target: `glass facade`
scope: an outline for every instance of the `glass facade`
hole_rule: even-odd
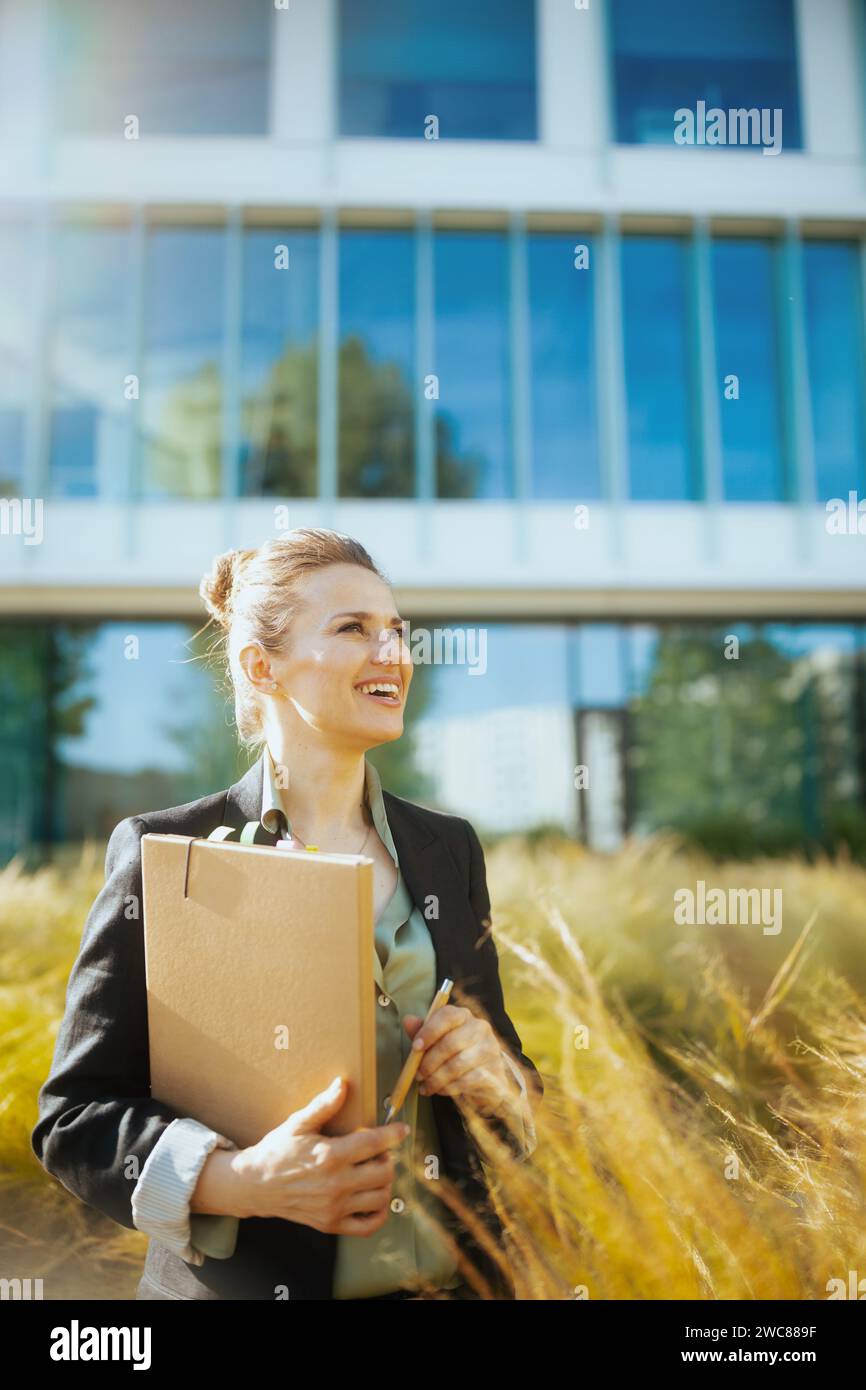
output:
[[[792,258],[780,239],[714,235],[705,271],[693,236],[627,233],[618,235],[620,300],[600,295],[598,270],[605,233],[340,225],[335,232],[333,283],[322,298],[325,229],[315,226],[179,223],[61,222],[44,226],[23,216],[0,218],[0,469],[6,496],[18,494],[25,473],[51,496],[150,499],[320,495],[331,428],[337,496],[378,499],[426,496],[416,451],[428,432],[434,496],[443,499],[589,500],[608,497],[601,436],[599,349],[611,335],[621,338],[627,497],[634,502],[700,502],[709,495],[704,456],[714,434],[721,463],[720,500],[762,504],[810,500],[811,479],[799,476],[793,458],[796,429],[803,428],[818,502],[866,488],[866,403],[861,241],[803,239]],[[784,320],[791,302],[801,306],[805,373],[801,392],[794,335]],[[520,478],[516,466],[518,409],[524,403],[528,466]],[[702,395],[701,356],[713,362],[715,402],[710,412]],[[711,309],[703,339],[695,305],[702,292]],[[612,303],[621,304],[621,320],[611,323]]]
[[[729,0],[724,6],[700,5],[690,0],[657,0],[649,6],[644,0],[609,0],[609,21],[614,92],[614,132],[620,144],[674,144],[675,112],[685,108],[697,114],[699,101],[708,109],[782,111],[782,146],[793,151],[802,146],[795,26],[794,0]]]
[[[32,399],[36,360],[35,318],[33,308],[37,298],[38,262],[32,253],[32,227],[26,220],[10,220],[0,223],[0,489],[5,496],[19,496],[24,472],[28,408]]]
[[[67,496],[123,495],[123,461],[127,451],[129,404],[123,363],[132,337],[132,273],[130,235],[126,227],[92,227],[68,225],[61,229],[59,240],[59,263],[64,269],[57,282],[51,366],[52,370],[50,436],[50,489],[53,495]]]
[[[410,497],[415,494],[414,437],[417,402],[415,356],[414,238],[408,230],[376,231],[344,229],[339,240],[339,350],[338,423],[339,495],[349,497]]]
[[[717,366],[720,388],[720,410],[723,464],[723,495],[726,501],[775,502],[787,500],[786,472],[783,448],[778,327],[779,309],[777,298],[779,248],[770,242],[732,239],[714,241],[712,249],[712,270]]]
[[[509,264],[507,238],[500,232],[443,231],[436,234],[434,252],[435,306],[436,443],[437,495],[444,498],[500,498],[513,496],[510,405]]]
[[[688,272],[685,242],[679,238],[634,236],[622,239],[623,334],[627,404],[630,495],[634,500],[692,500],[699,494],[695,453],[695,422],[690,402],[695,398],[696,352],[689,341]]]
[[[532,450],[532,497],[539,499],[579,498],[590,499],[601,497],[601,482],[596,402],[597,384],[593,335],[595,310],[594,272],[596,247],[593,237],[539,232],[528,236],[528,261]]]
[[[267,0],[149,0],[143,5],[134,0],[75,0],[75,4],[53,3],[57,131],[94,135],[124,135],[130,115],[138,120],[138,139],[153,136],[264,135],[269,125],[270,40],[274,6]]]
[[[249,229],[243,235],[240,371],[240,430],[239,453],[240,491],[245,496],[278,495],[288,497],[311,497],[317,494],[318,408],[319,240],[317,230],[293,228]]]
[[[225,305],[225,229],[210,227],[157,227],[149,232],[145,270],[146,304],[140,421],[140,495],[151,499],[176,497],[213,498],[223,493],[222,441],[225,388],[223,369]]]
[[[804,247],[807,336],[817,496],[820,502],[839,497],[847,499],[849,490],[866,492],[866,440],[864,436],[864,365],[861,245],[853,242],[814,242]]]
[[[488,835],[553,827],[601,849],[615,848],[626,834],[674,827],[715,848],[787,848],[845,839],[866,847],[866,629],[862,625],[742,624],[492,623],[481,629],[446,623],[454,646],[434,664],[416,664],[404,738],[372,753],[386,783],[396,793],[467,817]],[[129,622],[0,624],[0,752],[9,771],[0,794],[0,850],[4,856],[23,848],[105,837],[122,817],[176,804],[229,785],[249,763],[236,747],[229,696],[191,625],[133,620]],[[728,660],[732,635],[739,640],[739,656]],[[483,662],[484,680],[469,674]]]
[[[535,0],[442,0],[434,6],[422,0],[405,0],[397,7],[389,0],[339,0],[339,131],[344,136],[493,140],[535,140],[537,133],[536,82]]]

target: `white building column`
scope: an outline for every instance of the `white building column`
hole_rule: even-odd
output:
[[[48,21],[49,11],[47,0],[10,0],[0,6],[0,165],[3,175],[0,197],[27,198],[38,194],[51,173],[53,144],[50,69],[51,38]]]
[[[864,153],[864,124],[861,91],[864,79],[864,59],[855,9],[863,0],[795,0],[794,7],[800,94],[803,147],[808,153],[834,162],[843,163],[860,159]]]
[[[336,45],[336,0],[289,0],[287,9],[276,8],[279,0],[274,0],[271,117],[271,135],[280,143],[326,144],[335,136],[335,102],[337,60]]]
[[[537,0],[539,139],[545,145],[596,154],[606,145],[608,138],[608,117],[606,33],[601,3],[589,3],[587,8],[577,8],[573,0]]]

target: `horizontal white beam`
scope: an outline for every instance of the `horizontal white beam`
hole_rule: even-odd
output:
[[[706,509],[700,504],[626,503],[619,507],[590,502],[588,529],[575,529],[574,501],[538,503],[439,501],[429,503],[420,522],[417,502],[336,501],[327,521],[320,501],[289,502],[288,526],[330,525],[361,540],[396,588],[433,607],[476,602],[461,595],[483,595],[484,607],[525,605],[534,613],[591,607],[595,611],[636,611],[636,602],[663,613],[669,605],[729,611],[751,593],[755,604],[778,608],[784,589],[790,612],[807,602],[851,604],[866,613],[866,534],[828,534],[824,507],[801,509],[783,505],[720,504],[713,512],[716,546],[706,554]],[[198,611],[198,580],[227,543],[248,548],[280,534],[284,517],[267,500],[146,502],[131,506],[88,499],[48,499],[44,504],[41,544],[28,544],[24,534],[0,534],[0,583],[3,612],[32,611],[31,604],[61,604],[77,593],[76,603],[113,604],[122,591],[124,602],[162,603],[164,594],[187,593],[189,612]],[[419,523],[426,527],[427,552],[420,557],[417,541]]]

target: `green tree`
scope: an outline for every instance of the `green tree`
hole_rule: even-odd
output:
[[[662,631],[648,688],[632,704],[632,767],[640,828],[676,827],[688,831],[697,821],[735,819],[750,833],[762,826],[804,824],[804,782],[809,777],[808,742],[811,720],[804,719],[803,696],[791,660],[763,638],[741,643],[739,659],[725,659],[725,630],[673,628]]]
[[[431,408],[398,363],[372,359],[361,336],[349,335],[338,348],[338,420],[339,493],[346,497],[409,498],[415,494],[415,409]],[[306,346],[288,346],[271,367],[262,383],[246,392],[241,403],[241,460],[242,490],[246,496],[308,497],[317,495],[319,348],[314,340]],[[223,380],[217,364],[206,361],[196,374],[179,382],[165,399],[159,428],[146,442],[146,465],[150,486],[169,495],[212,497],[220,493]],[[483,461],[478,456],[456,452],[450,420],[438,412],[434,424],[438,495],[453,498],[474,497]]]

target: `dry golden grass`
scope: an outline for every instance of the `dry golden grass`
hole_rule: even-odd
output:
[[[622,1299],[826,1299],[828,1280],[866,1272],[866,1004],[866,872],[849,864],[780,862],[715,866],[702,856],[685,852],[672,837],[632,844],[609,860],[562,843],[527,852],[518,842],[501,844],[487,856],[506,987],[525,1049],[546,1077],[546,1102],[538,1118],[538,1148],[531,1166],[511,1165],[496,1186],[511,1239],[510,1262],[520,1297]],[[700,880],[721,888],[781,887],[784,925],[779,935],[765,935],[759,926],[676,926],[673,917],[673,893]]]
[[[67,978],[78,949],[85,917],[103,882],[104,847],[85,846],[78,860],[64,869],[45,868],[33,874],[24,874],[15,860],[0,871],[0,1024],[4,1039],[0,1079],[0,1260],[4,1277],[43,1278],[45,1297],[133,1298],[148,1240],[139,1232],[127,1230],[84,1205],[44,1172],[31,1149],[30,1135],[37,1118],[37,1093],[49,1070],[64,1003]]]
[[[866,871],[848,863],[781,861],[717,866],[662,836],[604,858],[564,841],[529,847],[519,839],[501,843],[486,854],[494,924],[509,1011],[546,1084],[546,1101],[537,1115],[538,1146],[531,1162],[490,1166],[493,1196],[506,1229],[506,1248],[500,1252],[521,1299],[826,1299],[828,1280],[866,1269]],[[6,1041],[0,1122],[0,1249],[4,1275],[44,1276],[47,1296],[132,1297],[147,1241],[85,1208],[43,1172],[29,1148],[38,1088],[48,1072],[69,970],[88,908],[101,884],[101,854],[88,849],[76,866],[25,876],[13,864],[0,875],[0,1007]],[[783,930],[774,937],[757,926],[676,926],[673,893],[700,880],[721,887],[783,889]]]

